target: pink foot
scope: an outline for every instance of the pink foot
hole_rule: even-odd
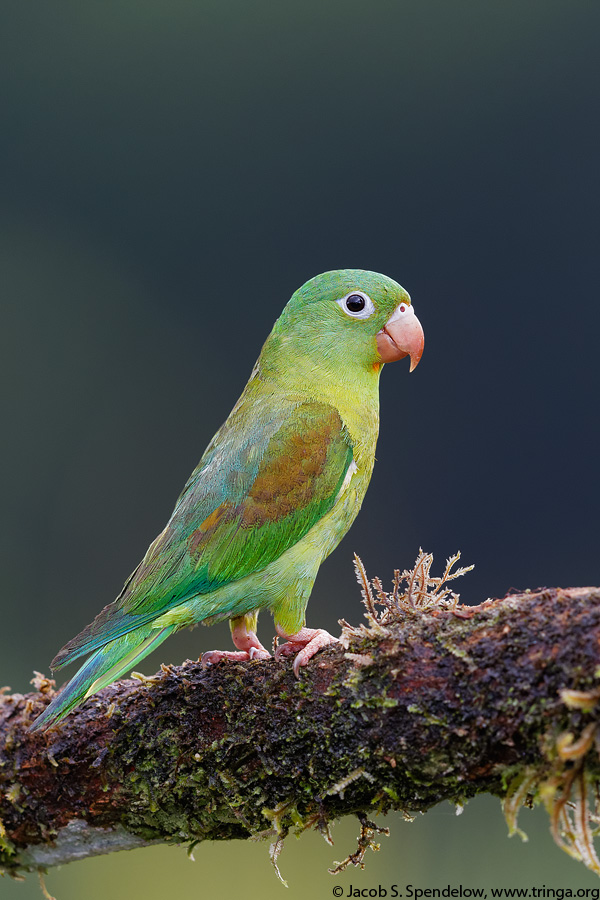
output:
[[[277,634],[288,642],[277,648],[275,655],[276,659],[285,656],[297,653],[293,666],[294,675],[299,678],[299,670],[301,666],[305,666],[320,649],[339,641],[323,629],[312,629],[305,627],[301,628],[296,634],[289,635],[276,625]]]
[[[239,617],[231,621],[232,640],[238,651],[206,651],[201,658],[202,665],[212,665],[223,659],[245,661],[255,659],[267,659],[272,656],[263,646],[258,639],[255,631],[248,627],[249,622],[247,617]],[[256,617],[251,618],[251,619],[256,627]]]
[[[263,647],[253,647],[246,651],[221,651],[217,650],[205,652],[201,658],[202,665],[209,665],[214,664],[223,659],[245,661],[256,659],[268,659],[272,655]]]

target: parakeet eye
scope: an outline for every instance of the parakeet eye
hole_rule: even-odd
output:
[[[364,292],[354,291],[349,294],[337,301],[337,302],[346,313],[355,318],[368,318],[374,311],[374,306],[370,298]]]
[[[350,311],[354,313],[360,312],[364,309],[365,305],[365,301],[362,295],[354,294],[349,296],[346,300],[346,308]]]

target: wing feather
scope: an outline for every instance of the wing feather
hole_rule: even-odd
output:
[[[263,569],[298,541],[333,507],[353,459],[352,442],[336,408],[320,402],[283,401],[277,415],[273,415],[273,399],[268,405],[253,404],[253,423],[249,429],[244,421],[244,405],[240,403],[217,434],[182,492],[167,527],[154,541],[117,600],[105,607],[92,623],[62,649],[51,665],[55,669],[158,617],[189,599],[204,594]]]

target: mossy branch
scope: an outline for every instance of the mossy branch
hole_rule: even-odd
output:
[[[423,811],[445,799],[460,804],[477,793],[490,792],[502,798],[510,827],[515,831],[518,808],[537,799],[547,804],[555,837],[567,851],[597,869],[592,839],[595,812],[588,810],[588,795],[600,778],[597,738],[600,661],[600,588],[550,589],[485,602],[476,607],[408,604],[395,618],[389,614],[389,598],[375,579],[375,596],[362,568],[371,605],[366,627],[344,627],[342,643],[317,655],[296,681],[289,661],[224,662],[208,669],[195,662],[164,668],[153,679],[123,681],[101,691],[58,726],[45,733],[28,734],[27,727],[53,695],[52,683],[38,675],[35,693],[0,697],[0,865],[13,874],[99,853],[161,841],[178,842],[257,837],[271,838],[274,861],[288,831],[317,827],[327,838],[329,823],[346,814],[357,814],[362,822],[361,845],[347,861],[359,864],[376,828],[365,816],[390,810]],[[381,616],[374,607],[378,601],[385,607]]]

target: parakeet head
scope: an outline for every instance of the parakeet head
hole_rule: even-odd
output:
[[[378,373],[383,363],[410,356],[412,372],[420,360],[424,344],[423,330],[413,311],[410,296],[397,282],[379,273],[357,269],[345,269],[326,272],[311,279],[295,292],[284,309],[263,349],[260,362],[269,368],[270,363],[285,358],[287,366],[295,360],[336,373],[361,370]]]

